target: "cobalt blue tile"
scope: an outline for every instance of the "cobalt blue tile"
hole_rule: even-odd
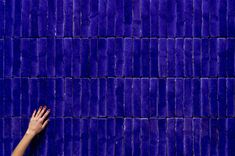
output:
[[[56,150],[55,150],[57,147],[55,143],[56,143],[55,140],[55,136],[56,134],[54,133],[58,132],[56,130],[57,127],[55,127],[55,118],[50,118],[49,124],[48,125],[46,129],[45,129],[47,132],[46,131],[47,135],[47,141],[48,147],[49,147],[51,148],[47,148],[47,155],[54,155],[56,154]],[[70,148],[72,147],[70,144]]]
[[[218,90],[218,79],[214,78],[210,79],[209,80],[209,98],[210,112],[210,116],[215,117],[219,116],[218,115],[218,102],[217,98]]]
[[[38,91],[39,95],[38,93],[39,97],[39,105],[43,105],[43,106],[47,104],[48,98],[48,92],[47,94],[48,88],[48,84],[49,86],[47,79],[45,78],[40,78],[39,80],[38,78],[39,87],[38,85],[39,89],[39,93]]]
[[[38,30],[39,24],[38,26],[38,22],[39,6],[39,0],[35,0],[31,5],[31,19],[30,23],[31,25],[31,29],[30,36],[34,37],[38,37],[39,35]],[[47,10],[50,12],[50,9]],[[50,22],[51,18],[50,20],[47,21]]]
[[[228,139],[227,134],[228,122],[227,124],[228,119],[224,118],[220,118],[219,120],[218,118],[218,133],[219,137],[218,146],[218,155],[227,155],[228,152],[227,147],[228,147],[227,144]]]
[[[200,156],[201,150],[201,132],[200,134],[201,130],[201,119],[199,118],[193,118],[192,125],[193,123],[193,149],[195,156]]]
[[[228,155],[233,155],[235,154],[235,150],[233,146],[235,142],[234,135],[234,125],[235,121],[234,118],[229,118],[227,119],[228,121],[227,125],[228,123],[227,134],[228,141],[227,143]]]
[[[194,5],[193,12],[193,36],[196,37],[201,37],[202,31],[202,0],[193,0],[193,7]]]
[[[107,112],[107,116],[114,116],[115,114],[115,109],[113,108],[116,108],[115,93],[115,80],[117,79],[112,78],[108,78],[107,81],[107,92],[106,96],[107,100],[106,103],[107,101],[107,109],[106,107]]]
[[[38,79],[36,78],[33,78],[29,79],[29,94],[30,100],[29,98],[30,108],[30,113],[32,113],[36,108],[37,110],[40,104],[38,102],[39,99],[38,98],[39,93],[38,90],[39,87],[38,86],[39,82],[38,84]],[[55,112],[55,110],[51,108],[49,108],[53,111],[52,112],[50,112],[54,114]]]
[[[3,128],[1,128],[0,131],[0,148],[1,146],[0,151],[0,155],[3,155],[4,150],[4,146],[2,145],[4,145],[3,140],[4,142],[3,137]],[[3,127],[3,118],[0,118],[0,127]]]
[[[47,104],[48,109],[52,110],[51,111],[50,115],[53,116],[55,115],[55,96],[54,92],[55,88],[55,79],[53,78],[49,78],[51,79],[47,79],[47,87],[46,91],[47,95],[47,101],[46,106]],[[73,106],[69,106],[72,105],[70,101],[70,104],[68,101],[67,103],[68,99],[66,99],[66,104],[65,102],[66,109],[68,106],[69,108]],[[66,90],[66,98],[68,97],[67,92],[67,87]],[[70,112],[70,116],[72,114],[71,110]],[[31,102],[30,105],[33,105]],[[66,111],[68,109],[64,110]],[[70,94],[72,94],[71,92]],[[71,101],[73,100],[69,100]]]
[[[90,40],[91,44],[90,53],[90,75],[91,77],[95,77],[97,76],[98,68],[97,70],[98,55],[97,56],[98,52],[97,54],[98,44],[98,40],[99,39],[95,38]],[[76,67],[74,68],[77,68],[76,71],[79,71],[79,61],[79,57],[77,54],[77,60],[78,62],[75,63],[75,60],[74,63],[75,65],[76,63]],[[112,55],[111,59],[112,58],[111,60],[114,61],[114,57]],[[110,59],[107,60],[110,61]],[[73,57],[74,59],[74,54]],[[114,68],[113,71],[114,73]],[[112,50],[114,50],[113,48]]]
[[[11,124],[12,118],[6,117],[8,118],[4,118],[3,121],[3,125],[4,129],[3,134],[3,144],[4,154],[2,155],[11,155],[13,149],[12,144],[12,135],[11,137],[12,128]]]
[[[185,76],[188,77],[192,77],[193,75],[193,59],[192,52],[193,50],[192,45],[193,47],[192,39],[190,38],[185,38],[184,41],[184,55],[185,71]]]
[[[210,150],[210,138],[211,140],[210,135],[210,125],[209,120],[211,119],[206,118],[202,118],[201,121],[201,155],[209,155],[210,153],[209,154]]]
[[[134,79],[133,80],[133,116],[137,117],[136,116],[140,117],[141,115],[141,79],[136,78]]]
[[[6,117],[13,115],[12,113],[13,107],[12,102],[13,98],[12,91],[12,79],[6,78],[8,79],[3,79],[4,96],[3,111],[3,116],[7,116]],[[23,94],[22,96],[22,100],[24,98]]]
[[[73,0],[67,0],[65,1],[64,2],[64,14],[65,18],[64,23],[64,36],[72,36],[73,32]]]
[[[184,0],[177,0],[176,3],[176,35],[175,33],[176,37],[180,37],[184,36]]]
[[[90,1],[90,34],[88,35],[93,36],[97,36],[98,34],[98,7],[99,1],[97,0],[94,0]],[[108,13],[109,16],[110,14],[112,19],[113,18],[112,13],[113,10],[114,12],[115,8],[114,10],[111,6],[110,9],[111,12]],[[114,25],[110,25],[110,27],[108,26],[112,31],[111,27],[115,28],[114,27]]]
[[[205,116],[209,116],[210,114],[210,107],[209,103],[210,105],[209,101],[210,97],[208,96],[210,96],[209,92],[210,88],[209,87],[209,83],[208,79],[205,78],[204,80],[204,78],[200,80],[201,82],[200,81],[201,87],[200,86],[201,90],[200,92],[201,100],[200,102],[202,107],[201,110],[202,114],[200,115]]]
[[[54,81],[56,81],[55,84],[55,116],[60,117],[64,116],[64,89],[65,85],[64,82],[65,80],[61,78],[58,78]]]
[[[62,118],[55,118],[56,131],[55,136],[55,142],[56,148],[54,149],[57,156],[58,155],[63,155],[64,153],[64,119]],[[76,129],[77,130],[73,131],[74,139],[75,137],[76,139],[76,135],[74,135],[75,134],[78,132],[79,132],[79,126],[78,128],[76,124],[73,123],[74,129],[75,125],[76,125]],[[74,143],[73,146],[74,148]],[[81,146],[77,147],[78,148]],[[74,120],[76,120],[75,118]]]
[[[183,129],[184,133],[184,155],[193,155],[193,144],[192,140],[193,142],[192,137],[193,137],[192,132],[192,119],[190,118],[185,118],[184,121],[184,131]]]
[[[108,60],[107,51],[107,43],[106,39],[102,38],[98,39],[98,76],[107,76],[107,68],[108,70],[107,64]]]
[[[168,38],[167,41],[167,56],[168,54],[167,59],[167,74],[170,78],[171,77],[175,76],[175,40],[172,38]]]
[[[193,42],[193,75],[194,77],[198,77],[201,76],[201,66],[202,68],[201,64],[202,66],[201,61],[201,39],[194,39]]]
[[[20,78],[16,78],[12,79],[12,97],[15,97],[13,98],[12,98],[13,114],[15,116],[20,116],[21,105],[20,100],[21,96],[20,91],[21,86],[21,82]]]
[[[63,57],[64,65],[64,75],[62,75],[68,77],[72,75],[72,54],[73,50],[72,45],[72,39],[70,38],[66,38],[63,41],[64,46],[63,44],[63,46],[64,50],[63,48],[64,58]],[[82,55],[82,58],[85,60],[89,60],[85,57],[87,56]],[[86,53],[88,53],[87,50]],[[86,48],[85,46],[84,48]],[[84,67],[83,65],[82,67]],[[87,69],[86,67],[85,69]]]
[[[134,77],[139,76],[140,76],[141,68],[141,50],[140,52],[141,46],[141,40],[136,38],[134,39],[133,40],[133,75]],[[157,68],[159,67],[155,67]],[[157,70],[159,69],[155,69]]]
[[[176,78],[175,81],[175,116],[182,117],[184,114],[184,104],[183,100],[184,96],[183,97],[184,93],[184,79],[180,78]]]
[[[206,77],[204,76],[209,76],[209,39],[203,38],[202,41],[201,60],[201,64],[203,65],[201,71],[201,73],[202,71],[201,76]]]
[[[37,46],[38,60],[39,64],[38,62],[38,76],[47,76],[47,72],[46,63],[47,59],[46,58],[46,50],[45,50],[47,46],[47,40],[44,38],[39,38],[37,41]]]
[[[115,98],[116,102],[116,116],[123,116],[124,114],[124,104],[123,106],[124,100],[124,79],[120,78],[117,78],[115,82],[115,94],[116,100]]]
[[[97,143],[98,135],[97,131],[98,133],[97,127],[98,129],[98,119],[91,119],[90,122],[90,133],[89,148],[89,155],[95,155],[93,156],[97,155],[97,148],[98,144]],[[113,126],[112,128],[114,129]],[[76,154],[75,152],[74,154]],[[78,152],[77,153],[78,155]]]
[[[219,34],[219,1],[214,1],[210,0],[209,3],[209,24],[210,32],[210,36],[218,36]]]
[[[226,115],[227,110],[226,106],[227,108],[226,103],[226,79],[222,78],[219,78],[218,81],[218,95],[217,93],[218,100],[217,98],[218,102],[218,106],[219,116],[221,117],[225,117]]]
[[[5,2],[3,1],[1,1],[0,4],[0,37],[1,37],[5,36],[4,21],[5,14],[4,10],[5,6]]]
[[[115,148],[115,155],[123,155],[123,148],[124,142],[123,138],[124,140],[123,135],[124,119],[122,118],[115,118],[115,143],[116,141]],[[138,126],[138,132],[137,132],[139,135],[137,136],[140,136],[140,123],[139,121]],[[139,141],[138,146],[140,146],[140,142]],[[140,150],[139,148],[138,153],[139,155]],[[104,133],[104,129],[102,130],[103,132],[101,133]],[[133,135],[137,134],[135,133],[135,131]],[[134,152],[135,154],[135,149]],[[134,143],[135,145],[135,142]]]
[[[148,77],[150,74],[150,66],[149,62],[150,52],[150,40],[146,38],[143,38],[141,41],[141,76],[146,77]],[[161,59],[162,54],[160,57]],[[163,62],[161,61],[160,61],[161,63]]]
[[[168,118],[167,121],[167,131],[166,129],[167,133],[166,131],[167,137],[167,152],[169,156],[174,156],[176,152],[175,147],[176,140],[175,137],[175,119],[171,118]]]
[[[14,149],[20,141],[21,139],[21,131],[19,129],[21,128],[21,124],[20,120],[22,120],[18,117],[14,117],[13,119],[12,117],[11,123],[7,123],[10,124],[11,124],[12,134],[11,132],[12,140],[12,145]]]
[[[193,85],[192,90],[192,98],[193,102],[192,100],[193,106],[193,116],[201,116],[202,103],[200,104],[201,99],[200,92],[200,85],[201,87],[200,79],[195,78],[193,79],[192,80]]]
[[[55,53],[56,55],[55,48],[55,39],[53,38],[48,38],[47,41],[47,76],[55,76]],[[70,60],[66,60],[64,61],[68,61]],[[71,60],[70,63],[72,62]]]
[[[74,38],[73,41],[73,47],[72,62],[73,62],[72,71],[73,74],[71,74],[75,77],[79,77],[81,74],[81,57],[80,53],[81,55],[80,43],[80,39],[78,38]],[[92,61],[93,56],[94,52],[92,48],[94,46],[92,46],[93,44],[91,43],[91,63],[93,64]],[[59,61],[61,59],[59,56],[59,60],[57,62],[60,63]],[[91,74],[93,70],[91,68]],[[90,67],[94,66],[96,65],[93,65]],[[61,64],[60,66],[62,66]]]
[[[235,19],[234,17],[235,13],[235,9],[234,5],[235,5],[234,1],[230,0],[228,0],[227,3],[227,22],[228,26],[227,24],[228,28],[227,27],[228,31],[228,36],[230,36],[234,37],[235,35],[234,31],[235,29]]]
[[[47,36],[47,30],[48,18],[47,20],[48,14],[48,4],[46,0],[41,0],[39,1],[38,16],[38,32],[39,36]]]
[[[81,13],[81,7],[80,9],[81,5],[80,6],[81,2],[82,1],[73,1],[73,36],[80,36],[81,27],[80,23],[81,19],[80,11]]]
[[[158,69],[159,73],[159,77],[166,77],[167,75],[167,40],[163,38],[160,38],[159,41],[158,48],[159,52],[158,55],[159,53],[158,58],[158,65],[159,65],[158,67],[159,71]],[[143,68],[142,70],[144,70]]]
[[[84,77],[88,77],[90,74],[90,69],[89,71],[90,67],[89,62],[90,48],[90,44],[89,39],[82,39],[81,42],[81,60],[80,58],[81,62],[81,76]]]
[[[103,156],[106,155],[107,139],[107,128],[106,123],[107,125],[107,119],[102,119],[101,117],[98,121],[98,127],[97,131],[98,135],[97,142],[98,146],[97,147],[97,153],[99,156]]]
[[[108,38],[107,41],[107,75],[113,77],[111,76],[115,76],[115,59],[116,61],[115,56],[115,38]],[[95,65],[94,66],[95,68]]]
[[[4,77],[11,77],[12,75],[13,67],[12,62],[13,64],[13,43],[12,38],[7,38],[5,39],[4,40],[4,54],[3,52],[4,58]]]
[[[176,142],[175,146],[176,150],[176,156],[184,155],[184,135],[183,131],[184,125],[184,120],[181,118],[176,118],[175,125],[176,123],[175,128],[175,136]]]
[[[4,80],[2,79],[0,79],[0,102],[2,105],[3,107],[4,105],[4,89],[5,91],[4,84]],[[3,109],[0,109],[0,117],[1,119],[4,115],[4,113]]]
[[[55,36],[56,34],[56,2],[58,1],[54,0],[50,0],[52,1],[48,1],[48,21],[47,32],[48,36]]]
[[[72,143],[73,132],[72,134],[73,130],[72,123],[72,118],[64,118],[64,127],[67,127],[65,128],[64,129],[64,155],[72,156],[72,144],[73,142]]]
[[[30,35],[30,29],[31,31],[30,22],[30,11],[31,9],[30,4],[30,0],[22,0],[22,10],[21,15],[22,19],[21,24],[22,22],[22,37],[29,37]]]
[[[184,116],[187,117],[191,117],[193,113],[193,101],[192,103],[193,97],[192,99],[193,94],[193,90],[192,85],[193,87],[192,79],[184,79],[184,88],[183,97],[184,101],[183,99],[184,109]]]
[[[234,64],[235,60],[234,62],[235,50],[234,46],[235,42],[235,39],[229,38],[227,40],[227,51],[226,49],[227,53],[226,55],[227,59],[226,62],[227,62],[226,64],[227,68],[226,66],[227,72],[227,76],[230,77],[235,75],[235,62]]]
[[[158,40],[156,39],[150,39],[150,75],[151,77],[155,77],[158,76]],[[134,53],[135,55],[135,52]]]
[[[97,116],[98,114],[98,105],[99,93],[98,95],[99,88],[98,79],[91,79],[90,82],[90,93],[91,91],[90,100],[90,110],[89,115],[92,116]],[[113,94],[112,94],[112,90],[111,88],[110,92],[108,90],[108,94],[109,92],[110,94],[111,92],[111,97],[109,97],[109,98],[113,99],[109,102],[111,103],[107,103],[111,106],[113,106],[112,102],[114,102],[114,97],[112,97]],[[110,86],[109,84],[110,84],[108,79],[108,84],[106,85],[108,85],[112,88],[113,87],[112,82]],[[107,109],[107,113],[109,112]],[[109,89],[108,87],[107,89]],[[74,96],[76,96],[75,94]],[[114,90],[113,91],[114,93]],[[108,108],[108,105],[107,106]]]
[[[157,107],[158,111],[158,116],[162,117],[166,117],[167,113],[167,109],[166,96],[166,79],[159,79],[159,86],[158,91],[159,95],[158,100],[158,109]]]
[[[14,20],[13,21],[14,17],[14,9],[15,1],[11,0],[7,0],[9,1],[5,1],[5,10],[4,8],[5,14],[4,13],[5,17],[5,36],[12,36],[13,34],[13,30],[14,32],[13,28],[14,22],[13,24]]]
[[[116,0],[116,10],[115,15],[116,13],[115,29],[115,36],[123,36],[124,28],[124,0]]]
[[[158,148],[159,144],[158,141],[159,137],[158,133],[159,135],[158,128],[158,120],[156,119],[151,119],[150,117],[149,121],[150,131],[149,137],[150,137],[149,143],[150,141],[150,150],[149,150],[151,155],[157,155],[158,153]],[[133,134],[134,136],[134,133]],[[134,141],[134,138],[133,139]]]
[[[108,118],[107,121],[107,150],[106,154],[112,156],[114,155],[115,151],[115,142],[116,144],[115,139],[115,119],[113,118]],[[131,135],[132,133],[130,132],[129,134]],[[95,141],[97,140],[93,140],[91,141]],[[96,144],[95,147],[97,146]],[[130,144],[131,146],[131,143]]]
[[[159,3],[158,16],[159,14],[159,31],[158,29],[159,33],[159,37],[167,37],[167,16],[166,18],[167,14],[167,0],[160,0]]]
[[[149,111],[150,117],[156,117],[157,115],[157,98],[159,94],[158,91],[158,80],[154,78],[151,78],[149,84],[150,82],[149,91]]]
[[[72,92],[73,90],[73,104],[72,108],[73,112],[73,116],[76,117],[80,116],[81,110],[81,91],[82,93],[81,88],[81,80],[76,78],[74,79],[73,80],[73,84],[72,88],[73,86]],[[92,107],[90,108],[92,108],[91,111],[91,113],[93,108],[94,110],[94,106]],[[94,92],[95,94],[95,90],[94,88]],[[92,106],[92,101],[91,104]],[[92,84],[91,86],[93,86]],[[93,91],[92,89],[91,91]]]
[[[4,40],[0,40],[0,78],[2,78],[4,73],[4,65],[3,67],[4,63]]]
[[[184,72],[185,67],[184,58],[184,49],[183,51],[184,45],[184,40],[179,38],[176,38],[175,45],[175,76],[183,77],[185,74],[185,70]]]
[[[124,4],[124,36],[131,36],[132,19],[132,1],[125,1]]]
[[[99,92],[98,107],[98,116],[106,116],[107,111],[106,108],[106,102],[107,96],[106,98],[107,86],[106,88],[107,84],[107,79],[103,78],[100,78],[99,81]]]
[[[210,132],[211,139],[210,142],[211,140],[210,145],[210,154],[213,155],[218,155],[218,143],[219,139],[218,128],[218,120],[216,119],[210,119],[210,125],[211,123]]]
[[[132,1],[132,29],[131,27],[132,31],[132,36],[140,37],[141,33],[141,12],[140,8],[141,4],[141,0],[136,0]],[[150,23],[153,25],[154,22]],[[155,14],[153,13],[155,16],[156,14],[155,12]],[[154,18],[153,18],[151,19],[156,19]]]
[[[21,68],[21,76],[24,77],[31,76],[30,71],[32,67],[31,64],[30,52],[31,53],[29,48],[30,46],[29,47],[30,43],[30,40],[28,39],[22,39],[21,42],[21,61],[22,59]],[[39,50],[39,58],[41,57],[40,56],[42,55]],[[42,51],[45,51],[46,52],[44,48],[45,47],[42,47]],[[40,59],[39,60],[39,62],[43,60]],[[39,68],[40,70],[40,65]]]
[[[13,68],[12,75],[15,76],[20,76],[21,60],[21,48],[20,50],[21,44],[20,46],[21,40],[19,39],[14,39],[13,42]]]
[[[141,3],[142,1],[141,6],[141,27],[142,35],[140,36],[145,37],[149,37],[150,35],[150,0],[142,0]]]
[[[149,117],[150,113],[149,108],[150,108],[149,103],[150,105],[149,100],[149,87],[150,89],[149,85],[150,87],[149,81],[150,83],[149,79],[145,78],[141,79],[141,117]]]
[[[28,75],[33,76],[38,76],[39,69],[38,65],[39,66],[38,60],[37,45],[37,39],[35,38],[31,38],[29,42],[30,46],[29,44],[29,48],[30,54],[29,53],[30,63],[31,69],[29,73],[31,73]]]
[[[233,96],[234,96],[235,90],[235,79],[231,78],[231,79],[229,78],[227,79],[226,80],[226,85],[227,85],[226,90],[226,94],[227,98],[226,96],[227,101],[226,99],[227,111],[227,116],[234,116],[235,114],[234,107],[235,109],[234,105],[235,107],[235,100]]]
[[[142,120],[141,118],[141,135],[140,133],[141,137],[140,135],[141,141],[141,151],[140,155],[144,156],[146,155],[150,155],[149,150],[150,147],[149,142],[150,139],[149,134],[150,131],[149,122],[147,118],[143,118]],[[127,129],[129,129],[132,127],[128,128],[127,126]]]
[[[124,41],[124,76],[129,77],[133,75],[132,59],[133,57],[132,45],[133,43],[132,38],[125,38]]]
[[[105,0],[99,0],[98,16],[98,22],[99,20],[98,29],[98,34],[99,36],[103,36],[103,37],[107,35],[107,26],[106,28],[107,22],[107,1]],[[85,0],[84,1],[84,3],[88,3]]]
[[[166,155],[167,151],[166,151],[167,149],[167,145],[166,147],[167,143],[167,136],[166,132],[167,126],[167,120],[165,119],[159,119],[158,121],[159,137],[159,142],[158,151],[158,155]]]
[[[81,123],[79,118],[73,118],[72,121],[73,134],[72,141],[72,149],[73,155],[80,155],[81,151],[81,145],[80,140],[81,142],[80,131],[80,127],[81,127],[80,123]],[[93,121],[92,123],[93,120],[91,120],[91,125],[93,125]],[[93,129],[92,126],[91,127],[93,130],[97,130],[95,129],[97,128]],[[92,137],[92,132],[91,134],[91,139]],[[94,141],[95,143],[95,140]]]
[[[217,57],[218,48],[217,50],[218,44],[218,40],[219,39],[213,38],[209,40],[209,46],[210,44],[209,49],[209,76],[217,76],[218,72],[217,69],[218,69],[217,65],[218,67],[217,59],[218,55]]]
[[[226,63],[227,65],[226,61],[227,63],[226,59],[227,60],[226,44],[227,40],[225,39],[219,38],[218,41],[218,58],[219,56],[218,61],[218,75],[224,77],[227,75],[227,68]],[[233,58],[233,55],[232,56]]]
[[[125,81],[124,84],[124,115],[127,116],[133,116],[133,103],[132,103],[134,99],[133,98],[133,94],[134,94],[132,90],[133,86],[133,79],[129,78],[128,78],[123,81]]]
[[[90,88],[90,79],[81,79],[81,116],[89,116],[90,104],[90,95],[91,97]]]
[[[123,39],[121,38],[116,38],[115,41],[115,54],[116,58],[115,63],[115,76],[123,76],[123,72],[124,60],[124,56],[123,52],[124,46]]]
[[[167,81],[166,91],[167,93],[166,92],[167,96],[167,116],[170,117],[174,117],[175,115],[175,97],[176,99],[175,94],[175,89],[176,91],[175,87],[176,89],[175,84],[175,79],[171,78],[168,78]]]
[[[208,10],[209,6],[209,0],[208,1],[204,1],[202,0],[202,36],[205,37],[210,35],[209,28],[210,25],[209,20],[209,8]]]
[[[64,7],[64,3],[63,1],[65,0],[57,0],[56,7],[56,36],[64,36],[64,17],[65,19],[64,15],[64,11],[65,9]],[[74,8],[75,10],[77,9],[75,8]],[[76,17],[78,16],[74,16]],[[76,19],[78,18],[74,18]]]
[[[167,21],[167,36],[170,37],[175,37],[176,29],[176,0],[167,0],[167,10],[168,12],[166,16],[168,17],[166,17]]]
[[[90,9],[90,1],[82,0],[80,2],[80,15],[81,13],[80,17],[81,15],[80,19],[81,17],[80,30],[80,35],[83,37],[87,37],[89,35],[90,25],[90,15],[89,17]],[[106,18],[102,16],[102,20],[103,20]],[[103,27],[105,25],[104,23]],[[103,10],[105,10],[104,8]]]
[[[188,1],[184,1],[184,11],[185,15],[184,13],[185,27],[185,31],[184,29],[185,33],[184,36],[187,37],[191,37],[193,34],[193,30],[192,26],[193,20],[192,22],[193,16],[193,0],[186,0]]]
[[[219,29],[219,36],[227,36],[227,29],[224,28],[227,28],[227,1],[219,1],[219,25],[218,23]]]

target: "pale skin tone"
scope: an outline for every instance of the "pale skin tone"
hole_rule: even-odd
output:
[[[11,156],[23,156],[25,152],[25,151],[30,143],[34,137],[38,134],[45,128],[49,121],[49,119],[47,119],[48,114],[49,116],[50,111],[51,110],[46,108],[48,107],[44,106],[45,107],[40,106],[37,112],[35,109],[32,115],[29,123],[28,128],[25,133],[23,137],[19,143],[14,150]]]

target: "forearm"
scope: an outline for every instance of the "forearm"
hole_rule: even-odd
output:
[[[23,156],[25,152],[25,151],[32,140],[34,138],[35,134],[32,132],[28,130],[27,130],[23,137],[15,149],[12,154],[12,156]]]

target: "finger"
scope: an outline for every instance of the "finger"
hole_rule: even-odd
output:
[[[44,106],[41,112],[40,112],[38,117],[41,118],[45,112],[46,110],[46,106]]]
[[[32,115],[32,117],[35,117],[36,111],[36,109],[35,109]]]
[[[50,109],[48,109],[44,115],[42,117],[43,120],[45,120],[45,118],[49,115],[50,111]]]
[[[43,124],[42,127],[43,130],[47,124],[48,124],[49,120],[48,118]]]
[[[35,117],[38,117],[39,113],[40,114],[42,107],[43,106],[40,106],[37,112]]]

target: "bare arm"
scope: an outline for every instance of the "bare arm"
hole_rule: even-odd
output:
[[[49,108],[46,112],[46,107],[45,105],[42,109],[41,105],[36,113],[36,111],[35,109],[30,120],[28,128],[22,139],[19,143],[14,150],[12,154],[12,156],[23,156],[25,152],[25,151],[32,140],[35,136],[43,130],[48,123],[49,121],[49,119],[45,120],[48,115],[50,111],[50,109]]]

